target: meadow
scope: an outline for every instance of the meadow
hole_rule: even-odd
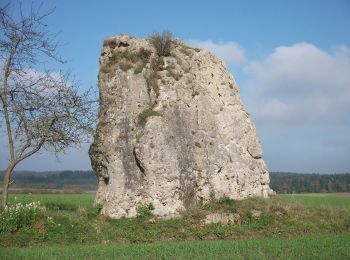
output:
[[[14,248],[5,248],[0,253],[1,259],[277,259],[350,259],[350,235],[339,235],[337,236],[311,236],[292,238],[278,239],[274,238],[270,239],[238,240],[234,241],[230,240],[206,241],[179,242],[167,243],[119,244],[81,245],[76,244],[63,246],[58,245],[38,248],[34,247],[22,249]]]
[[[342,209],[349,209],[350,205],[350,194],[348,193],[308,193],[304,194],[284,194],[279,196],[287,202],[295,202],[306,206],[317,207],[326,207]]]
[[[253,198],[241,201],[235,201],[227,199],[194,206],[181,218],[165,220],[158,220],[148,216],[142,216],[138,218],[113,220],[100,215],[99,208],[92,208],[93,194],[18,194],[10,196],[10,204],[40,201],[43,207],[30,226],[21,227],[16,231],[2,233],[0,239],[0,259],[39,259],[96,258],[113,259],[117,258],[132,259],[136,258],[151,259],[165,258],[182,259],[227,259],[231,258],[244,259],[269,259],[273,258],[296,259],[304,258],[313,259],[345,259],[350,257],[350,199],[347,194],[289,194],[276,196],[270,199]],[[202,224],[204,216],[213,212],[225,212],[239,214],[240,218],[237,222],[228,225],[216,224]],[[252,214],[259,211],[259,216]]]

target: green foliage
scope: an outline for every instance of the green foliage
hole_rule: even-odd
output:
[[[39,201],[45,207],[53,209],[51,210],[55,210],[62,211],[60,210],[74,211],[79,208],[87,208],[92,207],[95,194],[17,194],[15,195],[11,195],[9,199],[9,203],[14,203],[17,201],[24,203],[29,203],[33,201]]]
[[[101,204],[97,204],[95,207],[96,211],[98,214],[102,211],[103,205]]]
[[[139,114],[139,118],[143,120],[145,120],[149,117],[154,116],[161,116],[161,113],[157,112],[159,111],[150,110],[152,109],[147,109],[145,110],[140,113]]]
[[[19,202],[12,205],[7,206],[5,209],[0,212],[0,233],[8,231],[12,232],[17,231],[23,228],[31,228],[31,226],[35,220],[37,215],[40,210],[40,202],[23,203]]]
[[[146,65],[145,63],[141,63],[135,68],[134,73],[134,74],[138,74],[142,72]]]
[[[218,203],[224,211],[235,212],[236,207],[237,207],[238,202],[235,200],[225,197],[223,198],[218,201]]]
[[[244,225],[250,226],[251,229],[256,230],[260,230],[267,226],[268,226],[272,223],[273,219],[273,215],[266,213],[258,217],[254,216],[251,212],[248,212],[246,216],[243,218],[242,223]]]
[[[64,203],[51,202],[47,202],[46,204],[45,202],[45,207],[50,210],[61,211],[63,210],[68,211],[75,211],[78,207],[75,205]]]
[[[225,225],[219,223],[217,224],[212,224],[211,226],[212,230],[213,231],[209,233],[212,233],[218,237],[220,239],[224,239],[229,235],[231,234],[232,230]]]
[[[154,210],[154,207],[152,203],[147,203],[149,204],[143,204],[139,205],[136,209],[137,213],[137,218],[143,219],[148,218],[152,216],[152,210]]]

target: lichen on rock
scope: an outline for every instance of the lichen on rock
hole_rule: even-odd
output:
[[[94,203],[103,205],[102,213],[114,218],[137,216],[137,206],[151,203],[154,208],[152,212],[155,216],[162,217],[178,216],[192,203],[209,200],[212,195],[217,199],[224,197],[234,199],[242,199],[254,196],[268,197],[270,191],[268,171],[262,157],[262,151],[255,127],[243,106],[236,83],[222,61],[207,51],[188,47],[179,40],[172,39],[170,54],[166,56],[159,55],[149,39],[138,39],[125,35],[110,37],[104,42],[101,53],[98,81],[100,93],[99,120],[94,141],[89,152],[93,169],[99,179],[99,186]]]

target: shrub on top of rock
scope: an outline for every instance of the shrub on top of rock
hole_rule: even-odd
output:
[[[162,32],[156,32],[154,33],[150,36],[150,40],[152,44],[156,50],[158,55],[161,56],[169,56],[170,54],[171,49],[172,45],[172,33],[168,31],[164,31]]]

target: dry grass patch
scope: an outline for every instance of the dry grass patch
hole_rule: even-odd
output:
[[[132,68],[133,68],[133,63],[132,63],[129,61],[125,59],[122,59],[118,64],[118,65],[122,71],[123,70],[125,72]]]

